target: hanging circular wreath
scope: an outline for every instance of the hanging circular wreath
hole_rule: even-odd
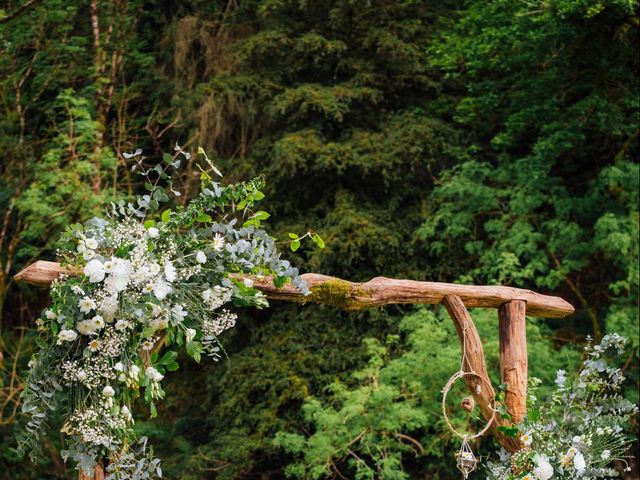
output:
[[[278,287],[290,282],[306,295],[309,289],[289,262],[280,258],[274,239],[261,229],[261,222],[270,216],[264,211],[253,211],[254,203],[264,198],[262,179],[224,186],[214,180],[213,175],[223,176],[201,148],[197,151],[203,160],[200,194],[183,207],[161,211],[159,205],[180,194],[174,187],[168,172],[192,156],[176,145],[174,155],[165,154],[162,163],[149,169],[140,149],[124,156],[143,179],[148,193],[133,202],[112,204],[107,217],[69,226],[59,242],[59,254],[72,275],[64,276],[51,285],[51,305],[38,320],[38,351],[30,361],[30,370],[23,394],[23,411],[31,416],[18,448],[38,460],[46,433],[50,411],[57,409],[61,412],[67,448],[61,452],[66,462],[70,458],[89,476],[97,462],[106,462],[107,479],[151,478],[162,475],[160,466],[145,438],[138,438],[133,426],[132,403],[141,396],[148,405],[152,417],[156,416],[156,402],[165,396],[161,383],[165,374],[178,369],[177,350],[182,348],[198,362],[204,354],[217,361],[224,353],[218,336],[235,325],[237,315],[226,307],[267,307],[267,300],[246,275],[270,275]],[[290,233],[292,249],[297,249],[306,235],[323,247],[319,236],[309,233],[301,237]]]

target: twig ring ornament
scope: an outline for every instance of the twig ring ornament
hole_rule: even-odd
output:
[[[487,379],[473,371],[465,372],[461,370],[450,377],[450,378],[443,389],[442,408],[443,415],[448,426],[452,432],[461,438],[471,440],[483,436],[490,428],[494,420],[497,409],[495,407],[495,397],[493,400],[493,406],[490,407],[492,411],[492,415],[482,430],[473,435],[464,434],[457,431],[452,425],[446,411],[446,402],[448,393],[454,384],[459,380],[465,377],[472,376],[478,378],[489,387],[489,392],[493,388]]]
[[[483,436],[489,429],[493,423],[497,409],[495,407],[495,396],[493,399],[493,406],[491,406],[492,414],[483,429],[473,435],[463,434],[457,431],[452,425],[446,411],[446,402],[448,393],[454,384],[459,380],[469,376],[473,376],[478,378],[489,387],[490,392],[492,387],[488,379],[472,371],[467,372],[460,370],[451,376],[443,389],[442,408],[443,416],[450,430],[456,435],[462,438],[462,444],[459,452],[455,455],[457,468],[462,472],[464,478],[467,479],[469,474],[477,469],[478,464],[478,460],[475,456],[468,441]],[[476,392],[481,384],[476,385]]]

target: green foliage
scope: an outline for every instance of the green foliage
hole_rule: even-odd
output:
[[[459,369],[461,354],[454,327],[446,314],[438,316],[425,309],[404,317],[400,325],[400,335],[389,335],[384,344],[371,337],[364,340],[369,358],[365,367],[355,372],[348,382],[333,382],[327,388],[327,400],[309,397],[302,408],[311,434],[280,432],[275,438],[276,444],[293,454],[297,461],[287,466],[286,473],[294,478],[317,479],[323,478],[396,479],[454,476],[455,462],[443,452],[453,452],[460,446],[457,437],[439,434],[447,429],[439,407],[443,387],[451,375]],[[495,321],[490,312],[475,311],[480,336],[487,340],[484,347],[490,371],[499,372]],[[527,332],[531,341],[530,358],[552,358],[553,346],[543,338],[545,330],[530,322]],[[531,364],[530,375],[543,375],[547,385],[552,384],[554,368],[563,366],[567,360],[577,363],[577,354],[567,351],[568,359],[553,359],[553,364]],[[455,409],[453,421],[470,431],[483,425],[471,417],[465,417],[461,409]]]
[[[270,187],[256,189],[239,208],[250,208],[267,193],[263,209],[273,216],[261,222],[290,250],[289,255],[302,269],[362,281],[380,275],[429,280],[507,283],[561,295],[577,307],[577,314],[565,321],[541,322],[542,336],[529,334],[530,368],[543,380],[575,354],[565,344],[580,343],[587,335],[617,331],[631,340],[626,397],[637,401],[638,299],[638,18],[635,4],[627,0],[595,0],[427,2],[391,0],[311,2],[300,0],[98,2],[104,67],[97,70],[89,3],[44,0],[1,26],[0,99],[4,111],[0,119],[0,213],[10,211],[7,237],[0,240],[0,309],[4,314],[3,326],[29,325],[43,303],[39,290],[9,284],[9,278],[34,255],[53,259],[50,242],[66,224],[84,220],[100,203],[145,193],[144,183],[125,167],[119,154],[139,145],[155,161],[171,154],[176,139],[188,150],[202,145],[225,178],[208,172],[203,180],[230,183],[264,174]],[[223,345],[233,360],[224,368],[201,368],[185,356],[177,361],[194,381],[185,383],[167,376],[170,401],[158,412],[170,420],[160,426],[138,425],[159,449],[169,478],[281,478],[288,462],[310,469],[303,455],[286,454],[271,441],[278,431],[309,437],[315,434],[300,407],[308,397],[340,411],[329,385],[344,385],[343,400],[367,383],[351,375],[367,366],[366,338],[376,339],[387,351],[380,372],[413,349],[397,326],[408,311],[396,308],[346,315],[329,308],[288,306],[257,314]],[[446,479],[452,463],[443,457],[415,455],[399,442],[385,450],[408,471]],[[186,161],[186,175],[173,181],[182,195],[161,206],[155,223],[173,221],[182,203],[195,195],[200,169]],[[0,461],[11,478],[62,477],[66,474],[58,458],[34,475],[8,454]],[[445,371],[455,347],[449,338],[431,359],[424,373]],[[446,442],[441,430],[431,426],[430,437],[419,429],[409,433],[428,448],[431,442]],[[437,412],[436,398],[425,395],[418,407],[400,395],[399,401],[428,413]],[[306,248],[311,226],[326,248]],[[81,155],[74,157],[69,138],[81,138]],[[84,133],[71,133],[70,110]],[[484,346],[489,357],[497,352],[494,338]],[[6,15],[25,2],[9,2],[2,10]],[[3,449],[14,432],[3,428]],[[3,386],[10,382],[10,367],[2,371]],[[481,335],[495,335],[495,319]],[[187,349],[198,358],[199,339]],[[400,335],[400,342],[386,344],[388,335]],[[423,372],[408,371],[407,378],[422,378]],[[7,238],[22,239],[13,248]]]

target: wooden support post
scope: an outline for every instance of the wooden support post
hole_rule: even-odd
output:
[[[491,386],[490,378],[487,369],[481,340],[472,319],[461,298],[454,295],[444,296],[443,303],[453,321],[461,343],[464,347],[466,354],[465,362],[463,366],[464,371],[472,371],[485,378]],[[498,430],[498,426],[511,426],[510,422],[502,419],[498,414],[494,415],[492,408],[495,391],[492,386],[488,390],[486,384],[477,377],[471,376],[464,376],[465,381],[475,400],[484,418],[488,421],[493,417],[492,432],[498,443],[508,451],[513,452],[520,450],[520,440],[506,436]]]
[[[511,416],[514,423],[520,423],[526,414],[526,403],[528,376],[528,362],[526,336],[526,302],[519,300],[513,300],[499,307],[499,331],[501,382],[506,385],[505,403],[507,411]]]
[[[104,468],[101,464],[96,464],[94,472],[94,476],[89,476],[85,475],[82,471],[80,471],[79,476],[79,480],[104,480],[105,477]]]

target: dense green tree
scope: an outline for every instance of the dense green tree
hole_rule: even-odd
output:
[[[121,153],[141,146],[152,161],[179,142],[190,150],[203,145],[232,181],[265,174],[270,228],[278,237],[315,228],[326,238],[326,250],[303,248],[289,255],[301,268],[363,281],[377,275],[449,281],[506,283],[561,294],[579,308],[569,322],[542,322],[529,325],[532,374],[549,381],[554,369],[576,359],[572,344],[614,329],[632,339],[634,350],[625,371],[637,382],[638,320],[638,7],[630,0],[476,1],[431,3],[408,0],[351,0],[85,1],[40,0],[0,2],[0,149],[0,311],[1,319],[0,396],[11,391],[14,358],[18,367],[28,361],[29,341],[17,342],[22,330],[47,302],[41,291],[11,283],[11,275],[36,256],[53,259],[52,242],[66,224],[95,214],[112,198],[130,196],[142,187],[122,161]],[[456,365],[458,345],[451,341],[451,326],[428,311],[397,307],[349,315],[324,307],[274,306],[270,311],[244,315],[237,329],[225,338],[229,361],[211,366],[181,362],[182,374],[173,376],[159,422],[139,424],[159,446],[168,478],[282,478],[285,470],[300,477],[332,478],[338,470],[348,477],[378,478],[377,466],[386,471],[385,479],[419,475],[450,478],[452,440],[443,434],[436,390]],[[10,478],[73,478],[54,453],[46,466],[32,470],[9,453],[14,429],[11,401],[3,406],[0,463]],[[495,321],[480,313],[478,318],[492,372],[496,372]],[[366,426],[372,430],[353,447],[368,467],[350,463],[345,446]],[[184,199],[193,194],[195,164],[189,163],[180,181]]]

